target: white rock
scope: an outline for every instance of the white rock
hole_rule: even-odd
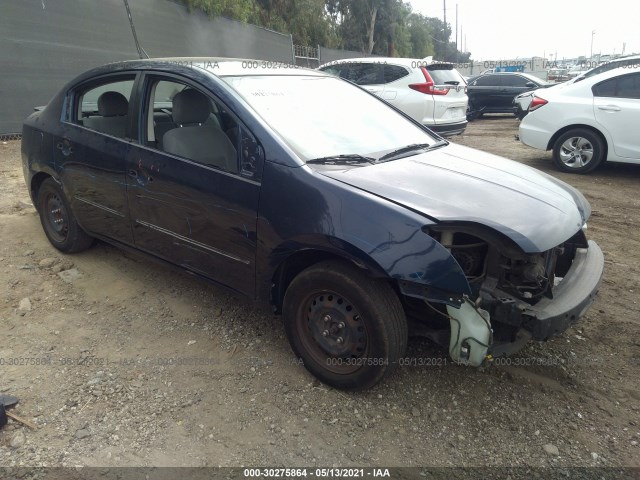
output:
[[[548,454],[554,456],[558,456],[559,454],[559,448],[552,444],[545,444],[543,447],[544,451]]]
[[[19,310],[22,311],[31,311],[32,307],[32,305],[30,299],[25,297],[20,301],[19,306]]]
[[[39,262],[39,266],[43,268],[49,268],[56,264],[57,263],[57,259],[55,258],[45,258]]]
[[[58,273],[58,276],[64,281],[68,283],[72,283],[83,276],[76,268],[72,268],[72,269],[65,270]]]
[[[11,448],[15,449],[19,449],[20,448],[24,445],[26,441],[26,437],[22,431],[18,431],[12,438],[10,444]]]

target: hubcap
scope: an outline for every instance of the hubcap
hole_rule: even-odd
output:
[[[571,137],[562,144],[559,150],[559,157],[563,164],[570,168],[580,168],[585,166],[592,160],[594,153],[594,148],[590,141],[583,137]]]
[[[68,231],[68,222],[66,209],[60,197],[55,193],[50,193],[45,200],[45,212],[49,228],[49,232],[57,241],[61,242],[66,239]]]
[[[347,299],[333,292],[325,291],[310,296],[306,303],[306,316],[301,323],[301,338],[307,350],[315,359],[319,363],[332,372],[343,374],[351,373],[362,366],[362,362],[356,360],[366,355],[368,345],[366,327],[359,313]]]

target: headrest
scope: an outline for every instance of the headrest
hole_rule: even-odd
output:
[[[191,89],[187,89],[176,94],[173,99],[173,107],[172,114],[174,122],[180,125],[185,124],[203,123],[207,120],[210,114],[210,103],[206,96],[195,90]]]
[[[121,116],[127,115],[128,111],[128,101],[123,94],[113,91],[109,91],[100,95],[97,102],[99,115],[104,117]]]

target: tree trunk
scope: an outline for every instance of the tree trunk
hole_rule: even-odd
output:
[[[366,53],[371,54],[373,50],[374,44],[374,31],[375,25],[378,9],[378,7],[373,7],[371,14],[371,21],[368,27],[368,45]]]

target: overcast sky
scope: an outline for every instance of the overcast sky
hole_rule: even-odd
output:
[[[593,54],[622,53],[623,42],[627,42],[625,54],[640,53],[640,2],[633,0],[580,1],[576,0],[535,0],[528,2],[517,0],[446,0],[447,20],[453,31],[451,40],[455,40],[456,8],[458,4],[458,28],[462,27],[463,42],[466,35],[466,48],[475,60],[510,59],[544,55],[548,58],[557,53],[558,60],[584,55],[588,57],[591,49],[592,31],[597,31],[593,37]],[[408,0],[414,10],[427,16],[443,18],[443,0]]]

